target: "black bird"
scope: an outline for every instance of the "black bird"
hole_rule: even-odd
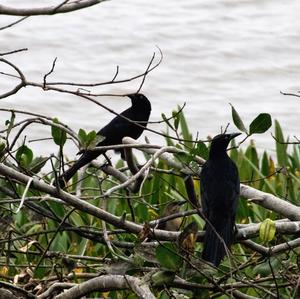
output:
[[[97,146],[108,146],[113,145],[122,144],[122,139],[126,136],[136,139],[140,137],[144,130],[147,125],[151,111],[151,105],[148,99],[142,94],[137,93],[128,95],[131,100],[132,106],[127,109],[114,118],[96,134],[106,137],[102,141],[97,144]],[[100,155],[105,153],[105,150],[94,151],[90,150],[85,150],[77,162],[59,177],[58,180],[60,187],[63,188],[67,182],[74,176],[78,169],[89,163]],[[119,115],[121,115],[136,123],[130,122],[122,117]],[[124,154],[123,150],[120,150],[122,158],[124,159]]]
[[[204,242],[204,248],[202,254],[203,259],[210,262],[218,267],[226,252],[225,244],[229,249],[234,240],[235,217],[240,191],[240,184],[238,170],[234,162],[228,157],[226,150],[230,140],[241,134],[239,133],[231,134],[220,134],[216,136],[212,140],[208,159],[203,166],[200,176],[201,199],[203,212],[206,219]]]

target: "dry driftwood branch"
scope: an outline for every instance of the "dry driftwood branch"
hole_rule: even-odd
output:
[[[274,221],[276,229],[276,232],[280,234],[295,234],[300,232],[300,221],[291,221],[287,220],[283,221],[281,220],[277,220],[279,221]],[[238,229],[237,238],[238,239],[248,238],[257,234],[259,230],[261,223],[251,223],[244,226],[237,225]]]
[[[125,182],[117,186],[111,188],[107,190],[104,194],[104,196],[109,196],[114,192],[122,188],[124,188],[133,183],[134,182],[146,172],[154,162],[156,159],[160,157],[163,153],[168,152],[178,152],[178,149],[173,146],[165,146],[155,152],[155,153],[146,163],[138,172],[131,177]]]
[[[44,182],[34,178],[31,183],[31,187],[40,191],[50,194],[51,196],[59,198],[69,205],[77,209],[88,213],[117,227],[122,228],[129,232],[135,233],[139,233],[143,228],[143,226],[129,221],[125,220],[121,217],[116,216],[80,199],[75,196],[49,185]],[[18,181],[26,185],[31,178],[31,177],[21,173],[3,164],[0,164],[0,173],[4,176]],[[155,234],[156,238],[163,240],[176,240],[179,233],[175,232],[170,232],[162,230],[155,230]]]
[[[292,220],[300,220],[300,207],[297,206],[285,200],[279,198],[273,195],[253,188],[245,185],[241,185],[241,196],[254,202],[259,205],[264,207]]]
[[[16,298],[23,298],[21,297],[25,296],[25,298],[30,298],[34,299],[36,297],[22,288],[7,282],[1,281],[0,282],[0,287],[7,290],[10,290],[15,293],[18,294],[18,297],[15,297]],[[6,291],[5,294],[4,293],[0,295],[9,295],[8,294]],[[15,299],[12,296],[11,299]]]
[[[170,153],[182,153],[186,151],[182,150],[181,150],[175,147],[173,147],[172,151],[167,152],[167,151],[162,153],[159,155],[159,159],[166,161],[167,165],[171,167],[179,170],[184,174],[194,174],[192,171],[183,164],[175,160],[172,154]],[[133,147],[135,148],[141,150],[145,152],[154,155],[157,151],[157,149],[161,149],[163,147],[161,146],[155,145],[157,146],[149,145],[143,145],[134,139],[133,139],[129,137],[124,137],[122,141],[124,145],[129,145],[133,146],[132,145],[137,145]],[[200,164],[204,164],[205,160],[197,156],[195,161],[199,163]]]
[[[61,13],[66,13],[74,11],[95,5],[105,1],[107,0],[84,0],[82,1],[73,1],[69,3],[66,3],[62,5],[53,6],[38,8],[16,8],[3,5],[0,5],[0,15],[6,15],[23,16],[46,15],[51,15]]]
[[[93,278],[87,281],[77,285],[73,287],[61,294],[55,297],[55,299],[78,299],[92,292],[97,291],[122,290],[126,289],[130,289],[136,294],[138,298],[143,299],[155,299],[155,296],[151,292],[149,286],[144,282],[142,280],[132,276],[126,275],[104,275],[99,277]],[[38,297],[38,299],[44,299],[42,298]]]
[[[45,299],[52,298],[55,293],[63,290],[72,288],[73,287],[77,285],[73,283],[60,282],[58,283],[53,283],[45,292],[38,296],[37,295],[37,299]]]
[[[263,255],[268,256],[273,256],[280,253],[287,251],[292,250],[292,249],[300,246],[300,238],[298,238],[293,240],[270,247],[266,247],[251,240],[246,240],[241,242],[241,243],[255,251],[258,252]]]

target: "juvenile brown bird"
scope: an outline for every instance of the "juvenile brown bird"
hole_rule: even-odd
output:
[[[179,218],[174,218],[164,222],[159,223],[157,227],[157,229],[165,230],[170,231],[178,231],[182,223],[183,219],[182,217],[177,217]],[[179,212],[182,205],[186,203],[186,201],[175,201],[170,203],[165,207],[165,208],[160,218],[164,218],[171,215],[175,214]]]
[[[193,221],[186,226],[180,234],[178,238],[178,244],[179,248],[183,250],[185,253],[188,252],[193,253],[194,251],[195,246],[197,238],[198,226],[196,222],[194,221]]]

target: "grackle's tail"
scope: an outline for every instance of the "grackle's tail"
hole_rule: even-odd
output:
[[[228,221],[226,222],[222,221],[222,225],[215,225],[214,230],[208,222],[206,225],[204,240],[204,248],[202,254],[202,258],[218,267],[222,259],[223,259],[230,247],[233,242],[233,236],[234,230],[232,221]],[[217,236],[216,231],[218,234]],[[226,244],[226,249],[225,247]]]
[[[74,176],[79,169],[89,163],[93,160],[97,158],[99,155],[104,153],[104,151],[101,151],[99,154],[99,151],[91,151],[87,150],[89,151],[85,151],[79,159],[66,171],[60,176],[59,175],[58,181],[60,188],[64,188],[65,187],[67,182]]]

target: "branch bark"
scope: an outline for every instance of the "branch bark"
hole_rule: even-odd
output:
[[[131,276],[125,275],[106,275],[94,278],[75,286],[61,294],[55,297],[55,299],[78,299],[92,292],[97,291],[104,291],[115,290],[130,289],[136,294],[138,298],[143,299],[155,299],[155,296],[151,292],[149,286],[140,279]],[[39,296],[38,299],[42,299],[44,298]]]
[[[128,232],[135,233],[139,233],[143,228],[143,226],[129,221],[125,220],[121,217],[116,216],[80,199],[75,196],[49,185],[44,182],[35,178],[32,180],[31,187],[33,188],[49,194],[55,197],[59,198],[71,206],[76,208],[87,213],[107,222],[117,227],[125,229]],[[5,165],[0,163],[0,174],[5,176],[16,180],[22,183],[27,184],[31,177],[21,173]],[[162,230],[155,230],[155,234],[156,238],[160,238],[162,240],[176,240],[179,233],[175,232],[170,232]]]
[[[300,220],[300,207],[293,204],[285,200],[279,198],[273,195],[253,188],[242,184],[241,185],[240,193],[242,197],[250,200],[255,203],[269,210],[271,210],[283,216],[292,220]]]
[[[45,7],[37,8],[16,8],[3,5],[0,5],[0,15],[6,15],[23,16],[46,15],[51,15],[61,13],[66,13],[89,7],[108,0],[84,0],[82,1],[75,1],[70,3],[66,3],[62,5]]]

